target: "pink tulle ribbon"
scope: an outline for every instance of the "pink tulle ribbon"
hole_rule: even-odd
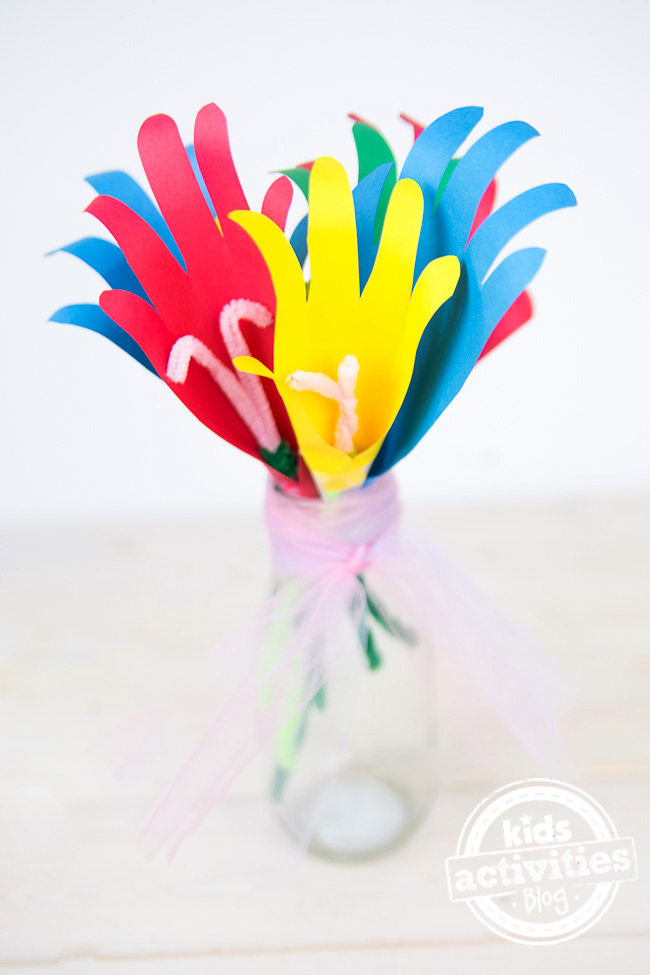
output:
[[[255,618],[221,647],[220,658],[234,661],[239,669],[236,687],[177,776],[140,837],[148,856],[165,847],[170,860],[182,842],[203,821],[249,762],[313,699],[338,663],[346,641],[321,639],[337,619],[359,629],[366,606],[366,585],[389,582],[413,609],[413,616],[430,627],[437,656],[456,677],[433,704],[475,753],[490,745],[475,720],[480,707],[487,705],[514,733],[547,774],[556,774],[567,766],[555,700],[563,679],[560,669],[441,552],[406,534],[400,527],[400,507],[394,477],[389,474],[327,502],[290,498],[270,480],[265,511],[278,587]]]

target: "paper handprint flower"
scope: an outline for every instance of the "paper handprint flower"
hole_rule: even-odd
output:
[[[65,248],[96,268],[114,288],[101,294],[100,306],[76,306],[60,310],[53,319],[81,324],[104,333],[165,381],[184,404],[209,428],[238,448],[262,460],[285,488],[313,497],[314,487],[304,464],[299,465],[294,433],[282,402],[271,382],[239,374],[232,365],[232,356],[251,353],[272,364],[275,297],[266,265],[248,236],[226,218],[229,210],[248,208],[231,156],[225,117],[216,105],[208,105],[197,114],[194,149],[187,153],[173,121],[165,115],[149,117],[140,130],[138,144],[141,158],[160,211],[130,177],[116,172],[90,181],[109,192],[95,198],[87,209],[109,229],[119,246],[91,238]],[[269,188],[261,210],[283,227],[291,198],[291,186],[283,176]]]
[[[452,300],[444,304],[429,325],[418,348],[414,373],[405,400],[370,470],[371,477],[382,475],[408,454],[458,393],[476,363],[530,318],[533,310],[525,288],[541,265],[545,251],[530,247],[509,256],[485,279],[486,273],[506,243],[528,223],[555,209],[575,205],[575,195],[563,184],[547,184],[527,191],[493,212],[496,189],[494,176],[499,166],[521,145],[539,133],[524,122],[512,122],[496,127],[478,140],[459,160],[454,154],[482,116],[482,108],[455,109],[426,128],[403,116],[414,127],[415,143],[397,179],[395,159],[387,142],[376,128],[353,114],[353,129],[359,164],[359,181],[353,193],[357,231],[360,283],[361,289],[371,273],[391,191],[403,178],[414,179],[424,192],[424,210],[415,268],[416,278],[425,265],[440,255],[455,255],[461,263],[461,278]],[[308,256],[307,231],[309,217],[305,217],[294,230],[290,241],[302,265]],[[310,186],[310,163],[284,172],[307,194]]]
[[[538,248],[524,248],[508,256],[486,276],[502,250],[519,231],[539,217],[554,210],[575,205],[575,197],[567,185],[555,183],[534,187],[509,201],[479,223],[477,213],[499,167],[521,146],[539,134],[532,126],[518,120],[500,125],[480,137],[457,162],[453,156],[483,116],[481,107],[459,108],[437,119],[417,137],[399,177],[413,179],[422,187],[425,204],[415,273],[439,254],[455,254],[461,262],[461,278],[453,299],[442,308],[430,325],[418,350],[413,379],[403,405],[371,470],[373,477],[382,474],[410,452],[455,397],[481,355],[512,331],[517,315],[525,313],[525,307],[516,310],[515,319],[501,323],[540,267],[546,253]],[[372,231],[382,222],[380,212],[365,211],[362,218],[367,224],[363,238],[369,251],[364,260],[371,265],[373,257]]]
[[[526,288],[544,255],[533,247],[509,256],[483,281],[500,250],[517,231],[541,214],[576,202],[568,187],[554,183],[528,191],[491,214],[497,167],[536,131],[522,122],[507,123],[485,134],[459,160],[453,155],[481,116],[480,108],[456,109],[424,129],[412,121],[416,140],[398,179],[392,151],[377,129],[358,119],[353,129],[359,160],[359,183],[352,192],[338,164],[323,160],[286,171],[309,198],[310,212],[295,228],[288,243],[283,230],[291,199],[291,185],[284,175],[270,186],[259,215],[250,212],[232,160],[224,115],[212,104],[197,115],[194,147],[184,148],[172,119],[157,115],[144,122],[139,137],[140,155],[159,208],[126,173],[108,173],[88,180],[102,194],[87,208],[113,235],[119,246],[91,237],[64,248],[99,271],[113,290],[102,293],[99,306],[69,306],[52,317],[100,331],[164,380],[188,408],[214,432],[264,463],[289,492],[315,496],[312,472],[325,492],[344,489],[386,472],[412,449],[457,393],[477,361],[531,315]],[[429,295],[431,261],[445,257],[460,263],[460,282],[454,293]],[[404,317],[382,332],[376,324],[387,311]],[[307,298],[301,269],[309,255],[312,274]],[[276,292],[283,310],[280,328],[275,327]],[[233,359],[249,362],[241,373],[233,366]]]
[[[240,369],[273,379],[293,422],[301,452],[324,494],[361,484],[399,410],[410,381],[418,343],[430,318],[453,293],[460,272],[456,257],[442,257],[424,267],[413,287],[413,277],[423,211],[422,191],[414,181],[402,180],[391,196],[372,273],[360,293],[355,214],[352,193],[344,168],[334,160],[326,157],[315,161],[310,177],[308,241],[312,278],[307,296],[300,264],[284,234],[266,217],[246,211],[231,214],[231,219],[247,230],[258,245],[270,269],[277,300],[273,370],[251,356],[234,359]]]
[[[358,186],[353,195],[358,195],[366,203],[370,202],[370,219],[374,218],[374,244],[379,239],[388,200],[397,178],[395,157],[387,141],[376,127],[353,113],[348,116],[354,122],[352,130],[358,157]],[[481,359],[524,324],[534,315],[530,295],[524,290],[514,301],[495,327],[479,357]],[[470,232],[469,239],[493,211],[497,192],[497,180],[493,179],[480,200]],[[291,238],[292,245],[303,266],[307,257],[307,216],[297,224]],[[298,187],[307,199],[312,161],[290,169],[282,170]],[[438,202],[459,160],[454,157],[448,165],[439,184],[436,198]],[[363,237],[363,245],[367,245],[369,218],[359,205],[358,209]],[[412,126],[415,140],[425,131],[425,127],[403,113],[400,118]],[[364,253],[365,265],[368,270],[374,257],[374,247],[371,254]],[[375,201],[364,199],[369,186]],[[383,184],[377,182],[378,171],[382,174]]]

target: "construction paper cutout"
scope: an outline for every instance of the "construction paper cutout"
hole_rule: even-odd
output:
[[[304,195],[306,200],[308,199],[310,175],[310,168],[306,165],[278,171],[280,173],[291,179],[298,187]]]
[[[492,180],[479,203],[469,235],[470,239],[475,231],[491,212],[494,205],[496,194],[496,181]],[[455,158],[450,161],[440,182],[434,206],[434,210],[459,160]],[[415,141],[424,131],[425,127],[408,115],[401,113],[399,117],[412,126]]]
[[[337,330],[341,322],[347,322],[353,317],[360,293],[359,282],[355,210],[352,194],[346,177],[341,171],[340,164],[326,160],[312,170],[309,197],[309,223],[308,242],[311,271],[309,305],[315,329]],[[337,361],[328,363],[327,374],[332,374],[333,368],[337,367],[343,355]],[[316,172],[320,175],[317,188],[312,188]],[[294,368],[313,369],[310,364]]]
[[[157,372],[148,358],[132,337],[115,323],[99,306],[92,304],[79,304],[61,308],[50,317],[50,321],[74,325],[101,334],[154,374]]]
[[[503,247],[521,230],[540,217],[555,210],[576,205],[575,194],[564,184],[555,183],[539,186],[524,192],[506,203],[487,218],[475,232],[467,247],[466,260],[478,278],[482,280]]]
[[[161,238],[177,261],[184,267],[182,256],[171,233],[160,212],[148,195],[132,177],[122,171],[113,171],[86,177],[86,180],[98,194],[112,197],[122,202],[140,216]]]
[[[197,182],[176,126],[172,119],[164,115],[157,115],[146,120],[141,127],[138,136],[138,149],[150,185],[161,212],[183,256],[188,274],[194,269],[204,265],[208,254],[217,266],[225,256],[225,247],[221,233],[214,233],[215,222]],[[195,149],[198,161],[217,214],[222,219],[206,167],[202,164],[200,132],[197,119]]]
[[[232,158],[225,114],[214,103],[204,106],[198,113],[195,124],[194,145],[197,161],[218,218],[222,226],[231,210],[247,209],[248,205]],[[159,122],[156,126],[169,127],[167,123]],[[157,116],[159,120],[166,116]]]
[[[271,184],[266,193],[261,208],[261,212],[273,220],[284,232],[288,212],[292,201],[293,193],[292,185],[289,179],[285,176],[281,176]]]
[[[204,342],[214,348],[222,361],[230,361],[214,323],[223,304],[219,298],[213,299],[208,281],[210,277],[208,266],[202,273],[206,276],[193,287],[191,274],[182,273],[160,240],[144,222],[116,200],[99,197],[91,206],[90,212],[102,219],[118,240],[151,299],[156,311],[147,305],[152,314],[143,310],[146,302],[122,291],[104,292],[100,298],[101,307],[144,348],[162,377],[166,376],[167,361],[174,339],[186,333],[186,323],[191,321],[194,333]],[[221,392],[209,378],[205,381],[198,368],[192,368],[191,380],[180,387],[171,386],[173,390],[190,410],[208,427],[241,449],[258,457],[257,444]],[[211,221],[215,234],[220,234],[216,223]]]
[[[484,221],[491,211],[494,204],[496,193],[496,181],[492,180],[485,192],[478,206],[470,232],[470,238],[480,224]],[[437,208],[441,198],[452,175],[460,159],[454,158],[450,162],[441,180],[436,196],[434,207],[434,213]]]
[[[532,306],[527,295],[521,295],[514,303],[501,321],[495,328],[491,337],[481,355],[482,356],[492,349],[511,334],[514,330],[527,322],[532,315]],[[496,196],[497,182],[493,179],[482,197],[476,212],[469,237],[469,241],[478,228],[492,212]],[[434,211],[439,202],[459,159],[454,157],[450,162],[442,177],[435,200]],[[424,131],[424,127],[414,120],[402,115],[414,128],[414,139]]]
[[[493,272],[483,286],[463,267],[459,284],[453,299],[444,306],[427,330],[427,343],[420,343],[412,380],[401,410],[387,437],[371,471],[371,476],[378,476],[408,454],[458,393],[487,343],[494,328],[534,276],[542,262],[545,252],[535,247],[518,251],[506,258]]]
[[[495,328],[479,359],[485,355],[531,319],[533,312],[532,304],[529,295],[524,291],[515,301]],[[493,179],[484,194],[475,215],[469,237],[470,241],[478,228],[492,212],[497,192],[497,181]],[[455,158],[449,163],[441,180],[436,197],[434,208],[438,203],[459,159]],[[399,116],[413,127],[414,141],[421,135],[425,127],[409,116],[403,113]]]
[[[250,430],[234,409],[220,388],[199,364],[193,362],[189,364],[188,381],[178,386],[167,377],[168,357],[175,342],[165,323],[150,304],[128,292],[112,290],[101,293],[100,306],[112,320],[122,324],[126,331],[146,350],[155,370],[186,406],[202,423],[214,432],[248,454],[259,458],[258,444]]]
[[[482,349],[477,349],[477,358],[483,354],[483,350],[488,351],[530,317],[531,306],[527,296],[517,295],[513,296],[515,306],[510,315],[507,309],[501,321],[496,321]],[[360,211],[357,215],[360,261],[360,283],[363,288],[374,258],[373,250],[367,246],[369,221],[372,220],[372,202],[365,213],[355,202],[355,208]],[[496,189],[496,184],[492,178],[479,200],[470,229],[470,238],[492,208]],[[458,160],[452,158],[446,166],[436,192],[434,204],[439,203],[447,185],[458,164]],[[502,130],[500,137],[507,142],[508,135],[512,136],[513,126],[508,125]],[[480,110],[475,110],[469,119],[465,118],[464,123],[467,129],[480,114]],[[524,136],[532,136],[534,130],[524,126]],[[503,154],[507,155],[508,146]],[[367,248],[364,253],[364,242]]]
[[[217,214],[211,199],[197,160],[194,146],[191,144],[185,147],[195,177],[205,200],[212,214],[213,218],[217,219]]]
[[[442,116],[429,125],[416,140],[407,157],[400,176],[415,179],[421,187],[425,196],[425,214],[427,211],[426,203],[429,201],[432,209],[440,182],[455,153],[483,116],[483,109],[478,107],[465,107],[456,109]]]
[[[389,145],[381,134],[376,128],[365,122],[355,121],[352,130],[357,150],[358,164],[358,183],[382,164],[391,163],[395,166],[395,159]]]
[[[491,348],[524,318],[524,300],[509,319],[500,324],[512,304],[519,298],[539,266],[544,252],[534,249],[518,252],[503,262],[483,285],[484,275],[505,244],[522,227],[545,212],[574,204],[576,199],[566,187],[555,184],[523,194],[477,226],[477,212],[491,186],[498,166],[537,132],[524,122],[505,123],[480,138],[450,170],[450,160],[442,172],[449,180],[440,194],[432,174],[439,173],[450,145],[458,140],[459,118],[467,130],[475,121],[479,110],[462,110],[447,117],[445,153],[431,141],[438,125],[434,122],[415,142],[402,171],[421,176],[428,184],[430,198],[436,188],[437,206],[434,212],[425,210],[416,267],[440,253],[454,253],[463,265],[461,280],[452,300],[442,309],[426,331],[418,351],[412,384],[397,418],[371,471],[371,477],[383,473],[409,452],[455,396],[493,335]],[[428,140],[435,162],[434,168],[427,166],[425,150]],[[465,250],[471,230],[475,232]]]
[[[136,181],[126,173],[117,171],[108,173],[97,174],[86,179],[100,195],[109,195],[121,200],[133,209],[155,229],[182,264],[182,259],[171,234],[154,203]],[[196,158],[194,146],[190,143],[185,148],[196,179],[206,202],[215,218],[216,214]]]
[[[124,289],[103,292],[100,307],[142,348],[160,375],[187,407],[215,433],[259,459],[264,459],[259,444],[210,375],[196,363],[190,363],[186,382],[174,385],[166,375],[169,354],[175,342],[189,331],[237,376],[218,327],[220,312],[230,301],[243,299],[260,304],[274,312],[275,300],[269,272],[256,246],[239,226],[222,217],[220,210],[243,198],[238,182],[222,159],[230,154],[221,113],[212,110],[200,113],[195,132],[196,157],[219,220],[215,220],[202,192],[174,122],[164,115],[147,119],[140,131],[138,142],[142,161],[166,227],[182,250],[184,272],[161,238],[143,218],[117,199],[103,196],[93,201],[88,208],[112,233],[151,304]],[[284,404],[273,383],[262,381],[282,439],[294,453],[297,444]],[[261,330],[243,320],[241,326],[253,355],[270,365],[273,360],[273,330]],[[288,489],[314,497],[316,488],[301,464],[297,483],[272,470],[275,477]],[[224,188],[216,185],[217,172],[209,152],[215,151],[226,168]]]
[[[525,293],[517,298],[502,320],[498,323],[479,358],[486,354],[508,337],[518,328],[530,320],[533,312],[529,296]],[[478,228],[492,211],[496,197],[497,183],[493,178],[480,201],[469,236],[470,241]],[[459,160],[455,158],[450,161],[445,171],[439,185],[434,206],[434,210]],[[414,141],[421,135],[425,127],[409,116],[403,113],[399,116],[413,127]],[[369,124],[357,116],[349,115],[356,120]],[[358,231],[361,236],[363,232],[358,221]]]
[[[296,226],[291,236],[291,245],[301,265],[304,266],[308,255],[307,235],[308,231],[308,215],[305,215]],[[296,184],[303,194],[306,200],[308,199],[310,175],[313,164],[311,161],[293,168],[279,171]]]
[[[478,206],[470,231],[468,240],[471,240],[476,231],[492,212],[496,198],[497,186],[496,180],[494,178],[488,186]]]
[[[518,148],[539,134],[533,127],[523,122],[509,122],[492,129],[471,146],[456,165],[442,197],[445,202],[444,214],[439,205],[437,211],[441,218],[436,221],[439,232],[439,246],[446,253],[461,253],[465,248],[480,201],[498,169]],[[443,218],[452,213],[453,219]]]
[[[445,189],[454,170],[459,161],[459,158],[452,158],[444,172],[441,179],[436,193],[433,210],[435,212]]]
[[[471,132],[482,116],[483,110],[477,107],[467,107],[454,110],[436,120],[419,136],[409,153],[399,178],[412,178],[420,185],[424,196],[424,218],[420,238],[420,248],[416,265],[416,275],[436,251],[436,245],[433,215],[439,186],[444,174],[456,151]]]
[[[358,184],[384,164],[390,164],[391,166],[376,207],[376,213],[373,244],[378,243],[390,195],[397,179],[395,158],[387,142],[377,129],[364,122],[356,121],[353,127],[353,136],[355,140],[358,159]]]
[[[414,141],[424,132],[425,126],[424,126],[405,113],[400,113],[399,117],[410,125],[411,125],[413,129]]]
[[[296,226],[290,238],[290,243],[301,266],[304,266],[306,260],[308,255],[307,237],[308,231],[308,215],[305,215]]]
[[[357,242],[359,266],[359,280],[361,290],[365,287],[373,267],[377,250],[376,229],[380,201],[387,185],[395,186],[395,181],[388,178],[394,174],[394,165],[388,162],[380,166],[359,182],[353,191],[353,196],[357,234]]]
[[[348,112],[348,118],[354,122],[358,122],[371,128],[375,128],[375,126],[363,117],[353,112]]]
[[[546,254],[544,249],[532,247],[519,250],[505,258],[487,279],[481,288],[482,296],[482,305],[485,310],[485,319],[499,322],[517,298],[522,293],[539,269]]]
[[[359,290],[355,208],[345,169],[333,159],[323,158],[315,162],[310,183],[309,247],[312,277],[310,290],[307,298],[300,266],[282,233],[264,216],[244,211],[230,217],[250,232],[265,257],[273,278],[277,301],[273,371],[249,356],[235,359],[235,364],[243,370],[274,379],[289,411],[302,453],[324,494],[360,485],[398,411],[410,380],[418,341],[431,315],[453,292],[460,268],[455,258],[443,258],[431,264],[412,289],[413,273],[423,206],[422,192],[412,180],[399,181],[391,197],[372,275],[360,297]],[[359,365],[356,393],[358,404],[358,428],[354,456],[332,445],[340,411],[337,402],[316,392],[298,392],[286,383],[287,378],[300,371],[334,378],[346,356],[356,357]]]
[[[69,253],[78,258],[98,273],[110,287],[130,291],[146,299],[146,295],[137,278],[126,261],[121,251],[114,243],[98,238],[87,237],[58,249],[60,251]]]
[[[485,356],[503,341],[531,319],[533,314],[533,306],[528,294],[525,290],[513,303],[494,329],[480,355],[479,360]]]
[[[187,292],[187,276],[162,240],[149,224],[119,200],[104,195],[92,200],[86,211],[97,218],[115,238],[126,259],[149,299],[154,303],[161,315],[165,316],[168,311],[177,307],[179,296]]]

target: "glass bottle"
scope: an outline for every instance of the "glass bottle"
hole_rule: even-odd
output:
[[[318,580],[313,561],[333,541],[335,551],[348,552],[344,563],[354,585],[354,602],[320,613],[318,631],[312,632],[300,651],[303,658],[317,652],[321,672],[314,695],[293,710],[287,709],[288,720],[273,739],[269,790],[276,815],[289,834],[311,853],[335,861],[362,861],[388,853],[408,838],[428,812],[436,792],[438,778],[432,649],[425,607],[412,606],[397,558],[382,559],[377,540],[394,531],[393,524],[378,524],[389,509],[399,511],[394,480],[374,487],[358,489],[329,500],[309,500],[287,496],[275,485],[268,490],[267,513],[275,565],[274,590],[298,602],[305,587],[304,572],[292,571],[292,559],[284,558],[286,545],[292,546],[294,528],[302,546],[307,533],[314,544],[309,576]],[[269,508],[281,503],[282,519],[269,518]],[[322,580],[310,583],[318,594],[329,578],[325,569]]]

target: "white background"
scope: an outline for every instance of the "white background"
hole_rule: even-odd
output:
[[[519,236],[516,243],[547,246],[549,256],[532,286],[536,318],[479,366],[459,396],[400,470],[406,498],[511,497],[641,490],[650,484],[648,444],[650,331],[648,319],[648,4],[642,2],[479,0],[389,2],[206,0],[6,2],[2,3],[2,258],[1,513],[3,521],[158,515],[259,507],[264,469],[205,430],[163,385],[100,336],[46,320],[61,305],[97,300],[103,282],[70,255],[42,256],[56,247],[103,230],[83,210],[93,195],[83,176],[119,167],[142,179],[135,139],[143,118],[162,110],[176,118],[186,143],[192,140],[193,117],[203,104],[215,100],[228,114],[234,154],[251,206],[258,207],[272,170],[323,154],[337,155],[354,172],[354,146],[346,113],[353,110],[380,125],[403,161],[411,137],[397,114],[406,110],[426,123],[457,105],[480,104],[487,110],[479,132],[509,119],[526,119],[542,132],[502,168],[499,201],[539,182],[566,181],[578,195],[579,208],[550,215]]]

